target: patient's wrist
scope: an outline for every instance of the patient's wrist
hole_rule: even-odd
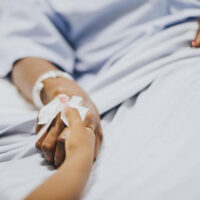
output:
[[[60,94],[66,94],[67,96],[66,86],[65,88],[64,79],[63,82],[64,83],[57,82],[59,81],[55,80],[59,78],[53,78],[55,79],[50,78],[43,81],[44,86],[41,92],[41,99],[44,104],[46,104],[50,102],[52,100],[57,96]],[[61,78],[63,79],[65,78]]]
[[[94,156],[90,151],[86,150],[81,150],[83,151],[75,151],[77,152],[70,155],[68,155],[68,156],[65,160],[63,164],[64,165],[66,165],[74,163],[78,164],[80,166],[84,167],[86,164],[86,166],[94,164],[93,163],[93,156]]]
[[[80,96],[84,98],[88,98],[87,94],[72,80],[67,79],[62,77],[59,77],[55,78],[49,78],[43,81],[44,87],[42,91],[41,92],[41,99],[44,104],[47,104],[57,96],[60,94],[65,94],[70,97],[76,95],[76,96]]]

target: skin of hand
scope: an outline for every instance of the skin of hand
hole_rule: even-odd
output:
[[[65,148],[64,142],[66,138],[67,129],[68,129],[64,124],[60,118],[60,112],[55,119],[53,121],[49,129],[37,142],[36,145],[38,149],[42,152],[48,162],[53,164],[57,167],[59,167],[65,159],[65,152],[64,148]],[[83,105],[89,108],[89,110],[85,118],[84,123],[85,127],[89,128],[90,129],[95,133],[96,137],[95,147],[94,160],[96,159],[98,152],[102,139],[102,133],[99,115],[98,114],[95,108],[88,100],[84,99]],[[36,126],[37,132],[38,132],[42,126]]]
[[[95,137],[96,135],[93,129],[94,128],[91,128],[85,127],[85,125],[82,121],[80,117],[79,113],[76,109],[69,107],[67,107],[64,112],[69,122],[69,127],[64,127],[66,128],[62,131],[65,133],[65,152],[67,152],[67,159],[65,159],[65,163],[69,161],[67,160],[77,155],[81,155],[83,153],[89,155],[89,158],[91,158],[91,162],[93,162],[93,160],[95,152]]]
[[[65,145],[65,149],[67,157],[61,166],[53,176],[52,176],[30,194],[28,196],[25,200],[37,200],[35,199],[52,200],[57,199],[62,200],[66,199],[71,200],[75,200],[80,199],[83,190],[88,178],[90,172],[92,167],[93,160],[95,149],[95,135],[94,131],[90,128],[86,128],[80,117],[80,116],[77,110],[70,107],[67,107],[64,112],[67,118],[69,123],[69,127],[62,130],[66,135]]]
[[[96,136],[94,160],[96,159],[98,152],[100,146],[103,138],[101,126],[100,121],[100,117],[98,111],[93,103],[86,93],[77,85],[75,81],[60,77],[55,78],[50,78],[43,81],[44,87],[41,93],[41,98],[44,104],[48,103],[56,96],[60,94],[65,94],[70,97],[74,95],[84,97],[83,106],[90,108],[84,121],[85,127],[91,128],[94,132]],[[53,65],[45,60],[37,58],[26,58],[17,62],[14,67],[12,73],[12,78],[14,83],[25,98],[32,102],[32,89],[35,82],[42,74],[48,71],[58,69]],[[63,162],[65,158],[65,139],[66,135],[63,131],[65,127],[63,123],[60,119],[60,113],[53,121],[49,128],[43,136],[37,141],[36,146],[42,153],[48,162],[55,165],[56,167],[60,166]],[[40,130],[41,126],[36,126],[36,133]]]
[[[199,25],[199,27],[197,32],[196,35],[195,39],[191,42],[191,47],[195,47],[196,48],[200,47],[200,19],[198,23]]]

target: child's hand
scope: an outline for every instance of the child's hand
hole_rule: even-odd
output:
[[[66,135],[65,144],[66,158],[64,162],[60,168],[48,179],[41,185],[32,192],[25,200],[40,199],[68,199],[72,200],[81,198],[81,195],[91,171],[94,158],[95,150],[95,134],[92,128],[87,128],[81,118],[78,111],[75,109],[70,107],[66,107],[64,113],[68,121],[69,126],[63,129]]]
[[[63,132],[65,132],[66,137],[65,141],[65,145],[66,157],[65,162],[75,157],[90,159],[92,163],[93,162],[95,146],[95,135],[94,131],[90,128],[85,127],[85,126],[77,110],[73,108],[69,107],[68,106],[65,110],[65,114],[68,120],[69,125],[70,126],[65,128]]]
[[[41,151],[45,158],[49,163],[53,164],[57,167],[58,167],[64,162],[65,158],[65,143],[67,128],[65,128],[65,124],[63,122],[60,118],[60,112],[53,121],[48,129],[44,134],[36,143],[36,147]],[[87,127],[88,131],[93,131],[95,135],[95,146],[94,159],[95,161],[103,138],[99,114],[95,106],[90,100],[89,98],[84,98],[82,104],[82,106],[86,107],[89,109],[85,118],[84,122],[84,126]],[[36,133],[37,133],[41,130],[42,126],[37,124],[36,129]]]
[[[195,39],[191,42],[191,46],[194,47],[198,48],[199,46],[200,48],[200,20],[199,22],[199,26]]]

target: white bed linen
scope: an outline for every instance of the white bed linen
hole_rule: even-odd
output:
[[[104,117],[102,121],[104,133],[104,141],[98,161],[96,162],[85,192],[83,199],[88,200],[117,199],[157,200],[177,200],[200,199],[200,193],[199,189],[200,181],[200,173],[199,169],[200,163],[200,147],[199,143],[200,139],[200,108],[199,104],[200,100],[200,58],[193,58],[177,62],[170,65],[159,73],[153,83],[136,97],[128,99],[118,107],[109,112]],[[52,167],[47,164],[42,157],[36,150],[32,149],[27,156],[5,171],[1,172],[1,179],[0,183],[1,199],[21,199],[46,178],[53,173]],[[1,136],[0,143],[1,150],[0,155],[0,160],[7,158],[12,157],[27,138],[32,136],[31,131],[32,126],[28,124],[25,129],[20,131],[19,127],[8,132],[6,137]],[[0,104],[7,108],[0,114],[5,117],[7,111],[15,108],[17,112],[22,113],[19,103],[27,108],[23,111],[26,117],[29,113],[35,114],[16,93],[15,89],[6,82],[7,87],[2,87],[2,81],[4,84],[6,80],[0,81],[0,91],[7,93],[2,104],[2,98]],[[11,98],[16,100],[12,102],[12,109],[9,102]],[[0,165],[2,168],[5,163]],[[14,105],[16,101],[16,108]]]
[[[200,58],[199,60],[200,50],[190,49],[188,44],[194,37],[198,24],[194,21],[189,21],[164,30],[158,26],[149,26],[147,30],[149,37],[128,47],[125,51],[121,51],[106,64],[99,73],[94,75],[90,74],[83,76],[79,83],[91,96],[98,107],[101,113],[113,109],[106,114],[102,120],[104,135],[104,140],[98,160],[95,164],[83,197],[84,200],[119,200],[123,199],[150,200],[193,200],[200,199],[200,168],[200,147],[199,143],[200,139]],[[34,134],[33,127],[37,113],[34,108],[22,99],[15,89],[8,81],[1,79],[0,84],[0,163],[0,170],[6,166],[6,161],[10,160],[27,142]],[[16,200],[24,198],[29,192],[54,172],[53,168],[46,163],[40,153],[34,147],[27,155],[12,166],[0,171],[0,199],[7,199]],[[186,12],[180,13],[180,17],[198,16],[199,9],[190,9]],[[179,14],[176,18],[179,22]],[[158,34],[154,33],[158,28]]]

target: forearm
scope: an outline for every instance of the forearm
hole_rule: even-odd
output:
[[[62,165],[57,171],[57,172],[41,185],[32,192],[26,199],[27,200],[43,199],[44,200],[52,200],[56,199],[63,200],[69,199],[67,200],[76,200],[80,198],[85,185],[89,175],[92,165],[93,159],[92,155],[87,154],[89,153],[84,154],[82,151],[79,155],[73,157],[72,159],[68,159],[67,162]]]
[[[12,79],[14,83],[25,98],[32,102],[32,89],[36,81],[40,76],[48,71],[53,70],[57,69],[56,68],[54,65],[47,61],[43,59],[37,58],[26,58],[19,61],[13,66],[12,75]]]
[[[12,78],[14,83],[25,98],[32,102],[33,102],[32,97],[32,90],[35,83],[38,78],[43,74],[49,71],[58,69],[54,66],[54,65],[47,61],[43,59],[37,58],[26,58],[19,61],[14,65],[12,73]],[[85,98],[89,98],[85,92],[73,81],[65,78],[59,77],[57,78],[53,78],[55,79],[50,78],[43,81],[44,87],[41,93],[41,97],[44,104],[48,103],[50,101],[57,95],[61,93],[65,93],[69,96],[76,95],[81,96]]]

